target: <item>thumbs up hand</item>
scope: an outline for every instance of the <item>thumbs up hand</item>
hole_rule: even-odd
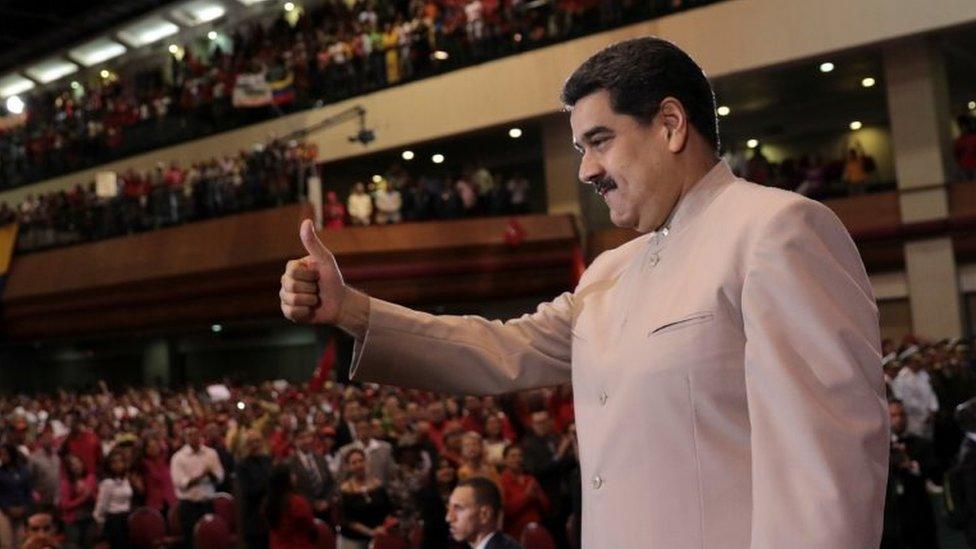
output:
[[[300,228],[300,237],[308,255],[300,259],[289,261],[281,278],[281,289],[279,293],[282,311],[285,317],[297,323],[334,324],[338,321],[343,302],[348,291],[333,255],[324,245],[318,237],[310,220],[304,220]]]

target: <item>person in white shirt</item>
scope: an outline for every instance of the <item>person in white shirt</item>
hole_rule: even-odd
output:
[[[361,182],[357,182],[347,200],[347,212],[353,225],[364,226],[370,224],[373,211],[373,205],[372,198],[365,191],[365,187]]]
[[[449,525],[451,536],[456,540],[466,543],[474,549],[517,549],[521,547],[517,541],[498,530],[499,519],[502,506],[501,494],[497,486],[491,481],[482,477],[473,477],[458,483],[448,500],[446,520]]]
[[[398,469],[393,456],[392,446],[387,442],[374,437],[372,431],[369,420],[363,417],[355,422],[355,430],[358,439],[343,446],[339,450],[338,455],[345,463],[345,457],[351,449],[358,449],[363,451],[366,462],[367,477],[379,480],[382,486],[386,487],[396,474]],[[341,469],[340,476],[344,477],[347,472]]]
[[[933,421],[934,415],[939,409],[939,403],[932,387],[928,373],[923,368],[922,356],[917,354],[917,348],[915,353],[908,353],[906,366],[901,369],[891,385],[892,390],[897,398],[903,402],[908,419],[907,432],[931,441],[933,434]]]
[[[213,511],[212,501],[216,492],[215,487],[223,481],[224,471],[217,453],[214,449],[203,445],[200,431],[195,427],[190,427],[185,430],[185,445],[173,455],[171,462],[171,475],[176,492],[179,507],[178,511],[184,537],[184,544],[189,548],[192,536],[193,527],[202,516]]]
[[[375,194],[376,218],[376,224],[400,223],[401,219],[401,214],[402,200],[400,192],[391,184],[384,180],[378,183]]]
[[[129,547],[129,542],[127,520],[131,507],[133,491],[128,478],[129,466],[126,458],[121,451],[115,450],[108,456],[108,476],[99,483],[97,499],[93,513],[93,517],[101,531],[101,537],[107,541],[113,549],[121,547]]]

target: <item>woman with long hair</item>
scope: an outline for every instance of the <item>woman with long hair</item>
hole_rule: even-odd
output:
[[[339,507],[340,521],[339,549],[366,549],[373,538],[377,535],[385,532],[391,520],[392,507],[389,495],[378,479],[367,477],[365,454],[362,450],[356,448],[348,451],[343,458],[344,469],[347,473],[347,478],[340,488],[340,503]]]
[[[431,469],[429,479],[425,487],[417,495],[420,517],[423,523],[423,546],[427,549],[445,549],[459,546],[452,540],[448,525],[445,519],[447,512],[447,503],[458,481],[457,472],[452,461],[443,457],[438,457],[435,464]]]
[[[312,507],[308,500],[295,490],[294,481],[290,468],[285,465],[277,465],[272,470],[269,481],[264,513],[270,528],[270,549],[311,549],[317,537]]]
[[[155,437],[150,437],[146,441],[142,451],[141,468],[145,494],[145,505],[160,511],[165,518],[169,509],[176,505],[176,498],[171,473],[169,460],[161,441]]]
[[[67,542],[79,547],[86,547],[91,544],[94,524],[93,513],[97,491],[97,482],[93,472],[88,471],[83,460],[74,454],[67,454],[61,480],[59,505],[60,509],[60,519],[64,525]]]
[[[130,465],[124,452],[120,449],[115,449],[108,455],[106,477],[99,483],[98,494],[93,515],[95,520],[101,528],[101,537],[110,544],[113,549],[129,547],[127,519],[132,507],[133,489],[129,479]]]

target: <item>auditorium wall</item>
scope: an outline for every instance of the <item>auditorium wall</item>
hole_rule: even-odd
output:
[[[939,0],[927,3],[924,9],[910,10],[888,0],[863,0],[852,3],[845,0],[735,0],[717,4],[595,35],[345,101],[336,105],[308,111],[123,160],[98,168],[116,170],[127,168],[148,169],[161,160],[197,161],[236,151],[274,135],[279,136],[310,125],[358,103],[368,110],[368,124],[376,130],[377,140],[366,149],[346,139],[355,129],[352,124],[312,135],[324,160],[332,160],[452,135],[476,129],[540,116],[559,110],[558,91],[567,76],[584,59],[609,42],[651,34],[674,40],[696,58],[710,76],[717,77],[953,26],[976,20],[976,3],[969,0]],[[19,202],[26,193],[62,189],[94,178],[95,168],[0,194],[0,201]]]

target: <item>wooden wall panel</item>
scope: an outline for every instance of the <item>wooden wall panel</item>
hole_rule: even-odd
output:
[[[8,340],[59,338],[85,334],[130,332],[244,319],[271,318],[279,316],[277,293],[285,261],[305,254],[298,238],[298,223],[309,214],[306,206],[296,205],[105,241],[16,257],[0,312],[3,337]],[[381,298],[412,305],[555,294],[572,287],[573,250],[578,241],[571,216],[528,215],[516,218],[525,232],[525,240],[516,246],[505,243],[510,218],[491,218],[407,224],[323,231],[319,234],[336,255],[347,281]]]

